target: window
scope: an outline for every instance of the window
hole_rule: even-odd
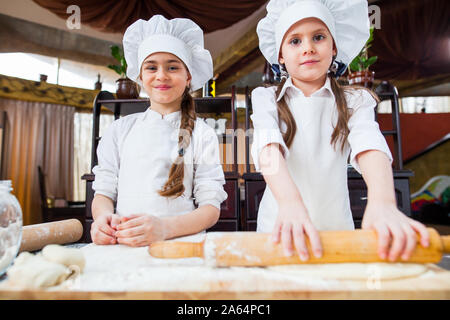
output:
[[[36,54],[22,53],[0,53],[0,73],[11,76],[29,80],[39,81],[41,73],[47,75],[47,82],[49,83],[94,90],[99,74],[102,85],[102,90],[106,90],[111,92],[115,92],[116,88],[115,82],[120,76],[113,71],[105,66],[100,66],[50,57]]]
[[[450,112],[450,97],[446,96],[439,96],[437,97],[407,97],[399,99],[400,109],[399,111],[402,113],[423,113],[421,112],[430,113],[446,113]],[[378,107],[378,113],[392,113],[391,102],[388,100],[380,103]]]

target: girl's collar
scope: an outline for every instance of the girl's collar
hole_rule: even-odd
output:
[[[312,94],[311,97],[323,97],[330,94],[333,99],[335,99],[335,97],[331,88],[331,85],[329,77],[327,77],[324,85],[319,89]],[[286,92],[287,88],[291,88],[296,91],[304,97],[304,93],[292,83],[292,78],[288,77],[280,92],[280,93],[277,99],[277,102],[279,102]]]
[[[148,107],[148,108],[145,113],[146,113],[145,117],[147,117],[151,119],[159,119],[168,121],[173,122],[177,121],[181,119],[181,110],[176,111],[163,115],[158,112],[151,109],[151,107]]]

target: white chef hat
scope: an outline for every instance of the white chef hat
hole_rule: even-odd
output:
[[[185,63],[191,75],[191,91],[194,91],[202,87],[207,81],[213,77],[213,67],[212,58],[209,51],[204,48],[204,43],[203,32],[199,26],[190,19],[181,18],[177,18],[169,20],[160,15],[155,15],[147,21],[140,19],[136,21],[128,27],[124,34],[123,41],[124,53],[127,64],[127,76],[134,81],[142,85],[139,77],[142,64],[146,57],[155,52],[165,52],[173,54]]]
[[[283,38],[285,34],[293,24],[303,19],[313,17],[320,19],[328,28],[335,42],[337,49],[337,56],[335,61],[346,66],[357,56],[370,36],[370,28],[368,16],[368,5],[367,0],[270,0],[267,6],[267,15],[257,24],[257,32],[259,39],[259,45],[260,49],[267,61],[271,64],[279,64],[279,54]]]

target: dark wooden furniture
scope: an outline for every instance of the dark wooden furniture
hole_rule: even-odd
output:
[[[245,217],[243,230],[252,231],[256,230],[256,224],[258,208],[264,192],[266,184],[260,173],[253,172],[244,174],[245,184],[245,211],[242,215]],[[354,222],[356,228],[360,228],[364,212],[367,202],[367,187],[361,175],[352,168],[348,170],[348,184],[350,203]],[[410,199],[409,188],[409,178],[413,175],[407,170],[395,171],[394,184],[395,192],[398,209],[409,216],[411,211]]]
[[[242,176],[244,183],[245,194],[244,205],[244,211],[241,217],[241,229],[245,231],[256,231],[257,216],[258,208],[264,192],[266,185],[262,175],[258,172],[251,172],[250,163],[250,145],[253,141],[249,140],[254,136],[246,133],[245,140],[245,147],[246,171]],[[249,88],[246,86],[245,93],[245,130],[247,133],[251,129],[250,120],[250,113],[252,112],[252,108]]]
[[[348,168],[348,183],[350,202],[353,217],[356,228],[360,228],[365,208],[367,204],[367,187],[361,175],[352,168]],[[394,187],[397,204],[398,209],[408,216],[411,216],[411,209],[409,183],[409,178],[414,174],[408,170],[394,170]]]
[[[402,147],[400,125],[399,107],[398,94],[397,88],[391,84],[387,81],[383,81],[375,90],[376,95],[377,94],[381,101],[387,100],[391,100],[392,112],[392,130],[381,130],[382,134],[386,136],[393,136],[394,146],[394,153],[393,166],[395,170],[402,170],[403,168]],[[375,108],[375,118],[377,121],[378,109],[379,108]]]
[[[218,97],[214,98],[208,97],[200,98],[196,99],[196,112],[200,115],[208,113],[215,113],[217,117],[225,113],[231,113],[231,134],[223,134],[221,138],[223,144],[231,144],[232,148],[232,158],[231,171],[224,171],[225,179],[224,191],[228,194],[227,198],[221,205],[221,211],[219,221],[206,231],[236,231],[240,230],[240,199],[239,178],[237,160],[237,137],[234,133],[237,128],[237,113],[236,90],[234,86],[231,89],[231,97]],[[218,104],[216,106],[212,103],[213,101]]]
[[[238,183],[237,156],[237,137],[232,134],[225,134],[218,138],[224,143],[232,143],[233,159],[232,170],[224,173],[226,182],[223,189],[228,193],[228,197],[221,205],[221,213],[219,221],[207,231],[236,231],[239,229],[240,213],[239,205],[240,201],[240,195]],[[100,139],[99,132],[100,117],[103,106],[113,112],[115,119],[133,113],[145,111],[149,105],[149,99],[137,99],[125,100],[115,99],[111,93],[106,91],[101,91],[94,100],[93,111],[93,130],[92,137],[91,170],[98,162],[96,151]],[[194,98],[196,106],[196,112],[200,117],[204,114],[214,114],[218,116],[225,113],[231,113],[231,118],[233,131],[237,127],[236,104],[236,97],[235,88],[232,87],[231,97],[212,97]],[[90,231],[90,227],[93,221],[91,207],[94,195],[92,188],[92,184],[95,178],[94,174],[89,173],[82,176],[82,180],[86,180],[86,205],[85,242],[91,242]]]
[[[245,212],[241,215],[243,216],[242,223],[242,229],[245,231],[256,231],[257,221],[257,217],[259,206],[263,196],[266,186],[266,184],[262,176],[259,172],[248,172],[243,174],[244,183],[245,191],[245,199],[244,204]]]
[[[398,94],[397,89],[388,82],[383,82],[375,90],[381,101],[389,99],[392,104],[392,112],[393,130],[385,131],[381,131],[385,135],[392,135],[394,139],[394,163],[393,170],[395,194],[399,210],[411,217],[411,206],[410,199],[409,178],[413,176],[413,172],[408,170],[403,169],[402,151],[400,130]],[[250,168],[249,155],[250,138],[246,137],[245,145],[247,166],[246,167],[246,172],[243,176],[245,187],[245,211],[242,215],[242,229],[251,231],[256,230],[256,224],[258,208],[264,192],[266,184],[262,176],[259,172],[251,172]],[[367,187],[361,175],[353,168],[349,165],[348,172],[348,184],[350,203],[354,222],[356,228],[360,228],[365,208],[367,204]],[[248,92],[246,92],[246,130],[250,128],[249,117],[252,109],[251,102]]]
[[[55,207],[49,206],[45,179],[45,175],[41,167],[38,165],[38,176],[40,191],[41,202],[41,206],[43,222],[47,222],[56,221],[74,218],[79,220],[84,226],[85,223],[85,217],[86,207],[85,202],[67,201],[67,206],[61,207]]]
[[[91,207],[94,196],[94,191],[92,190],[92,186],[93,182],[95,179],[95,175],[91,173],[87,173],[89,174],[84,174],[81,178],[81,179],[86,181],[86,200],[85,217],[85,221],[83,231],[83,236],[81,240],[78,242],[88,242],[86,243],[92,242],[91,236],[90,233],[91,226],[93,222],[92,211]]]

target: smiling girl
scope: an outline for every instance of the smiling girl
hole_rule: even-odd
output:
[[[124,244],[132,246],[144,246],[153,242],[201,232],[215,224],[220,216],[220,204],[228,197],[223,189],[224,175],[220,162],[218,140],[214,131],[203,120],[196,117],[194,101],[189,92],[201,88],[212,76],[212,59],[209,52],[203,48],[203,31],[189,19],[167,19],[157,14],[147,21],[139,20],[129,26],[124,35],[123,41],[125,57],[128,64],[127,76],[141,85],[150,98],[150,106],[145,112],[133,114],[116,120],[102,137],[97,150],[99,164],[92,169],[96,177],[93,186],[95,196],[92,205],[93,223],[91,229],[92,241],[97,244]],[[114,211],[115,200],[117,204]]]
[[[360,51],[369,37],[368,9],[366,0],[271,0],[267,6],[267,16],[259,22],[257,29],[261,51],[274,70],[279,71],[282,80],[278,87],[258,88],[252,92],[254,138],[252,154],[256,169],[261,171],[267,184],[259,209],[257,231],[272,233],[275,242],[282,242],[286,255],[292,255],[294,247],[302,260],[310,258],[305,241],[308,237],[314,255],[319,258],[323,252],[317,230],[350,230],[354,229],[347,184],[347,161],[363,176],[368,188],[368,200],[361,228],[376,230],[378,237],[378,252],[381,259],[395,260],[400,256],[404,261],[409,258],[417,243],[417,232],[423,246],[428,246],[428,233],[424,225],[409,218],[397,209],[393,181],[391,153],[374,117],[374,109],[378,103],[375,94],[363,88],[342,87],[336,79],[345,72],[346,67]]]

